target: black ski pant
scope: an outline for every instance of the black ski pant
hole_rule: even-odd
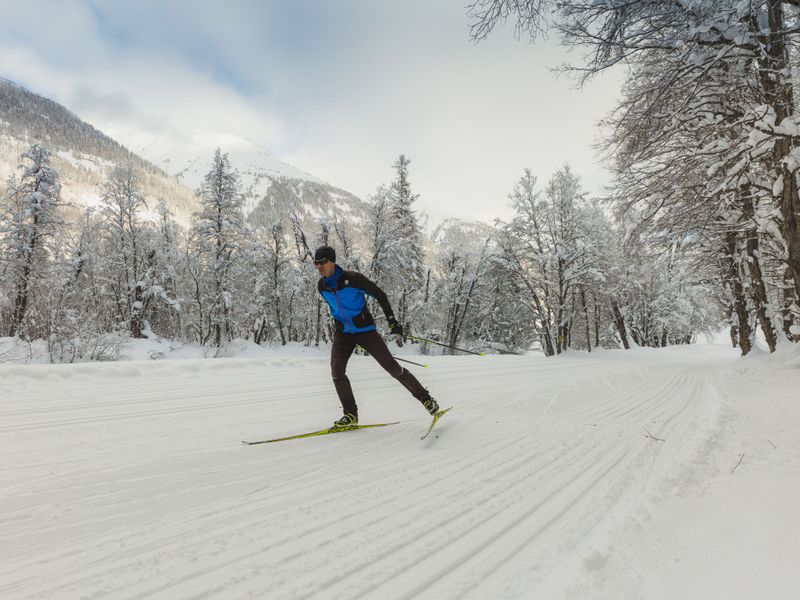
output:
[[[391,375],[398,380],[414,397],[423,402],[429,398],[430,394],[410,372],[404,368],[394,359],[385,343],[376,330],[366,332],[348,334],[335,332],[331,352],[331,369],[333,381],[344,412],[358,416],[358,410],[350,382],[346,374],[347,364],[357,344],[362,347]]]

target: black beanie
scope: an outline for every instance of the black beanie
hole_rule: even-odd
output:
[[[330,261],[335,263],[336,259],[336,252],[332,247],[328,246],[322,246],[316,250],[314,260],[317,261],[324,259],[328,259]]]

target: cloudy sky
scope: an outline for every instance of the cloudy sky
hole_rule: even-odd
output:
[[[544,181],[567,161],[583,177],[586,190],[598,194],[609,178],[590,146],[597,136],[595,123],[611,109],[620,83],[618,74],[607,75],[578,91],[571,80],[548,71],[565,61],[577,61],[552,39],[531,44],[513,39],[511,27],[497,30],[489,39],[476,45],[468,39],[467,0],[238,0],[234,2],[187,0],[121,2],[108,0],[0,0],[0,75],[59,102],[121,143],[153,160],[188,153],[201,146],[232,146],[246,139],[292,165],[365,198],[394,176],[391,165],[401,152],[411,159],[411,184],[420,197],[417,207],[437,219],[447,215],[488,220],[509,215],[507,195],[526,166]]]

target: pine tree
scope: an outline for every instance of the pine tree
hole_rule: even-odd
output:
[[[192,229],[192,244],[199,271],[195,275],[203,284],[198,281],[197,290],[200,294],[206,293],[209,297],[197,300],[208,305],[206,314],[214,346],[219,348],[225,340],[229,340],[232,330],[231,313],[236,293],[234,270],[240,253],[243,234],[243,200],[239,192],[239,177],[231,166],[227,155],[217,148],[210,171],[206,174],[199,193],[201,210],[195,214]],[[206,331],[202,323],[199,331]],[[202,334],[201,339],[205,340],[206,336]]]
[[[45,280],[51,260],[51,247],[64,227],[64,221],[61,214],[60,183],[58,172],[50,166],[50,152],[41,145],[35,144],[21,156],[21,174],[18,182],[13,179],[9,181],[9,201],[3,210],[2,223],[4,246],[2,250],[6,261],[4,280],[11,285],[12,304],[7,334],[13,336],[21,334],[35,285],[40,280]]]
[[[397,319],[407,327],[411,325],[411,321],[418,315],[420,295],[419,290],[424,286],[424,251],[422,243],[422,230],[413,207],[414,202],[419,198],[418,194],[412,193],[409,177],[410,160],[401,154],[393,166],[397,174],[389,189],[389,208],[392,237],[390,248],[395,266],[390,277],[393,290],[398,295]]]

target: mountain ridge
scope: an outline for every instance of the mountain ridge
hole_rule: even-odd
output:
[[[68,203],[80,206],[97,206],[100,202],[100,187],[114,165],[131,164],[139,174],[145,196],[152,202],[162,197],[180,224],[187,226],[198,207],[197,190],[211,165],[213,150],[199,149],[189,164],[180,164],[172,174],[163,165],[175,166],[166,143],[159,143],[160,152],[149,152],[149,159],[129,149],[57,102],[34,92],[0,75],[0,177],[4,181],[17,170],[20,156],[35,142],[46,146],[53,154],[53,166],[58,170],[62,180],[62,197]],[[278,220],[285,221],[292,210],[306,223],[340,217],[359,220],[364,216],[366,204],[356,196],[292,165],[283,162],[247,140],[232,135],[228,148],[222,147],[239,175],[246,216],[255,224],[268,225]]]

